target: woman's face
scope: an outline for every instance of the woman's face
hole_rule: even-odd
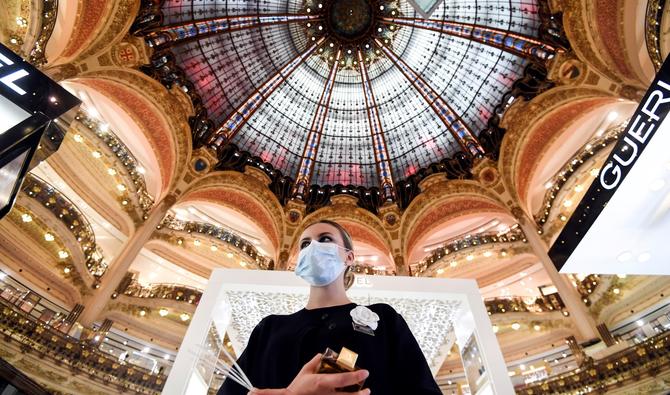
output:
[[[333,243],[341,247],[338,251],[342,260],[346,266],[353,264],[354,260],[354,256],[353,251],[346,250],[342,236],[339,230],[330,224],[322,223],[318,223],[312,225],[305,229],[301,235],[299,243],[299,249],[301,250],[308,246],[312,240],[313,240],[323,243]]]

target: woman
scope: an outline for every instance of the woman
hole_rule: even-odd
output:
[[[353,282],[353,273],[349,272],[354,261],[352,239],[342,226],[334,222],[324,220],[311,225],[304,230],[299,241],[300,251],[295,273],[311,285],[306,307],[292,315],[272,315],[264,318],[253,330],[246,348],[237,362],[257,389],[250,392],[231,380],[225,380],[217,395],[317,395],[346,394],[336,390],[365,380],[364,389],[353,394],[366,395],[373,393],[379,395],[437,395],[441,392],[416,341],[403,318],[388,304],[375,304],[365,308],[352,303],[346,295],[346,290]],[[356,365],[364,369],[355,372],[327,374],[316,372],[321,354],[327,347],[338,352],[343,346],[358,354]]]

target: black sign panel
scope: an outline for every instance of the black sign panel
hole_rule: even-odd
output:
[[[80,101],[55,82],[4,46],[0,44],[0,219],[11,209],[20,186],[44,132],[54,120],[79,105]]]
[[[598,176],[593,182],[557,239],[550,249],[549,254],[556,267],[560,271],[615,193],[647,145],[651,142],[652,138],[670,110],[670,57],[665,61],[655,79],[633,115],[624,133],[620,135],[619,140],[607,159]],[[604,250],[610,246],[602,246]]]
[[[0,94],[29,113],[41,113],[53,120],[80,104],[79,100],[58,84],[0,43]]]

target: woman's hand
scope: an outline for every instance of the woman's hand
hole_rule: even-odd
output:
[[[317,354],[313,359],[306,363],[288,387],[284,389],[254,389],[247,394],[250,395],[337,395],[341,394],[352,395],[370,395],[370,390],[366,389],[353,393],[348,393],[336,391],[336,388],[340,388],[355,384],[367,378],[370,373],[366,370],[360,370],[352,372],[329,374],[320,374],[316,373],[317,368],[322,354]]]

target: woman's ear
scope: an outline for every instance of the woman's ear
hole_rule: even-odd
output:
[[[353,251],[349,250],[351,251],[347,251],[346,259],[345,261],[345,265],[350,266],[354,264],[355,260],[355,256],[353,252]]]

